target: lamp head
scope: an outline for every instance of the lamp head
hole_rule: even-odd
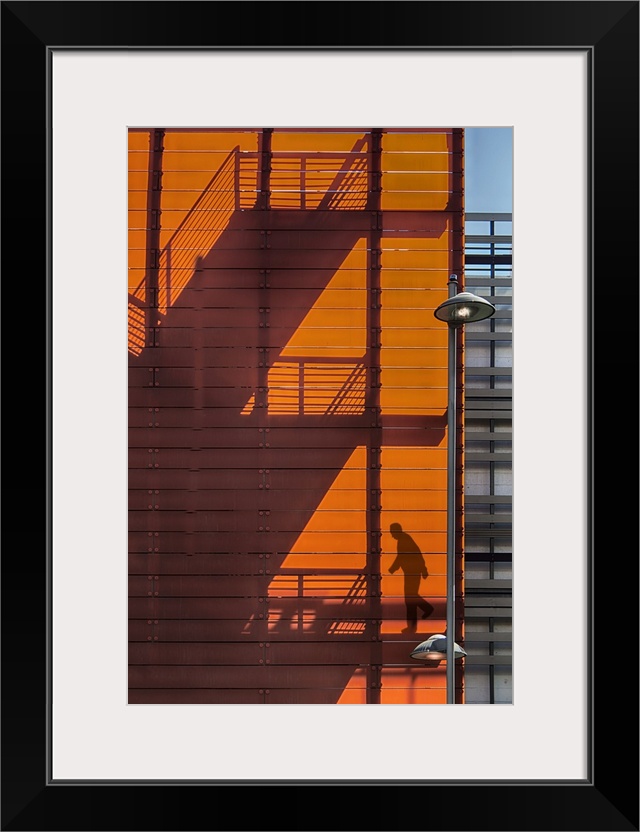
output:
[[[460,325],[480,321],[491,317],[496,311],[495,306],[485,299],[469,292],[460,292],[448,298],[434,310],[435,317],[451,325]]]
[[[417,645],[410,654],[412,658],[423,661],[440,661],[446,658],[447,648],[447,639],[446,635],[438,634],[434,634],[424,641]],[[454,659],[460,659],[467,655],[466,651],[454,642]]]

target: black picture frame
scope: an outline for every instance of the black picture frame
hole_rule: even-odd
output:
[[[638,2],[324,2],[311,27],[304,25],[309,2],[186,2],[2,2],[3,287],[10,318],[5,380],[10,451],[5,496],[16,504],[5,516],[6,545],[2,559],[2,830],[11,830],[419,830],[520,830],[598,832],[638,830],[638,561],[637,516],[637,485],[638,133]],[[589,207],[590,240],[589,333],[589,493],[590,693],[589,775],[585,782],[510,782],[283,781],[213,783],[152,782],[58,783],[50,780],[51,636],[50,630],[51,508],[50,169],[50,97],[48,63],[52,48],[151,48],[430,49],[587,50],[590,63]],[[228,21],[223,29],[209,26],[212,5]],[[560,286],[548,303],[562,303]],[[416,15],[424,14],[424,25],[416,32]],[[215,31],[213,43],[202,39]],[[34,513],[42,522],[36,532]]]

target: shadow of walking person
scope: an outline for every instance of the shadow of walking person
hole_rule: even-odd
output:
[[[391,575],[399,569],[404,573],[404,592],[406,611],[406,627],[400,632],[407,633],[415,633],[417,629],[417,617],[418,609],[422,610],[422,619],[428,618],[433,612],[434,608],[419,592],[421,579],[429,577],[425,561],[421,551],[411,536],[404,531],[399,523],[391,523],[390,528],[390,533],[397,542],[397,555],[389,569]]]

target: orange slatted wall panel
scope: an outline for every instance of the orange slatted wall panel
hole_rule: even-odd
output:
[[[463,274],[463,130],[322,130],[134,130],[129,134],[129,703],[445,703],[445,664],[430,668],[410,658],[410,650],[430,633],[444,631],[446,592],[446,486],[447,328],[433,317],[433,309],[446,298],[449,273]]]

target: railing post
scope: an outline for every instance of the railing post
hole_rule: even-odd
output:
[[[380,703],[381,697],[382,659],[382,643],[380,637],[380,622],[382,618],[381,573],[382,536],[380,502],[382,434],[381,430],[380,395],[380,344],[381,322],[380,308],[381,278],[381,246],[382,232],[380,220],[381,200],[380,181],[382,142],[382,131],[373,129],[370,134],[370,168],[369,209],[371,219],[369,237],[367,305],[368,373],[365,396],[367,409],[374,415],[367,445],[367,535],[368,555],[367,568],[370,617],[372,621],[371,668],[368,681],[367,703]]]
[[[165,129],[155,129],[150,132],[149,163],[147,197],[147,228],[145,282],[145,295],[144,300],[146,308],[145,325],[145,346],[155,346],[155,339],[149,339],[149,334],[156,325],[158,298],[161,215],[162,173]]]

